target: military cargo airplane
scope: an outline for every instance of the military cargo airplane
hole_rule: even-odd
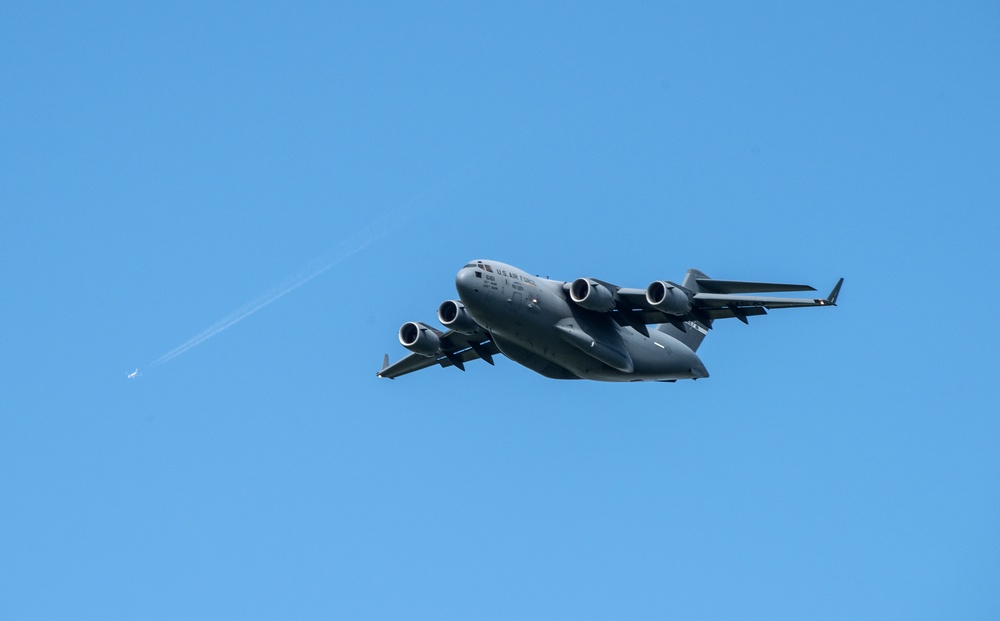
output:
[[[654,281],[645,289],[623,288],[595,278],[578,278],[570,283],[533,276],[513,266],[489,260],[476,260],[465,265],[457,274],[456,285],[460,301],[447,300],[438,307],[438,318],[446,333],[420,322],[405,322],[398,332],[399,342],[413,353],[390,365],[387,354],[377,376],[391,379],[432,366],[455,367],[464,371],[466,362],[480,358],[491,364],[498,353],[546,377],[556,379],[585,379],[614,382],[641,381],[673,382],[677,380],[706,378],[709,374],[696,352],[715,320],[733,317],[748,324],[748,317],[766,314],[768,309],[835,305],[844,278],[840,279],[826,299],[751,296],[739,294],[769,292],[816,291],[813,287],[805,285],[711,279],[696,269],[689,270],[681,284],[663,280]]]

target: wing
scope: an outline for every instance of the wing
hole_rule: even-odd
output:
[[[615,319],[622,325],[671,323],[684,330],[684,322],[698,321],[710,326],[712,320],[735,317],[746,324],[749,316],[764,315],[770,309],[836,305],[836,301],[843,282],[842,277],[826,299],[792,298],[734,295],[733,292],[766,291],[816,291],[811,286],[775,283],[757,283],[734,281],[718,281],[705,278],[697,278],[698,291],[680,287],[688,292],[691,302],[691,309],[683,315],[674,315],[657,310],[647,301],[644,289],[618,289],[616,293],[617,304],[614,313],[622,316]]]
[[[413,353],[390,365],[386,354],[382,368],[376,375],[392,379],[416,371],[436,365],[444,367],[454,366],[464,371],[464,363],[479,358],[483,359],[490,364],[494,364],[492,356],[501,353],[488,333],[480,329],[470,335],[452,331],[440,335],[441,347],[437,355],[429,356]]]

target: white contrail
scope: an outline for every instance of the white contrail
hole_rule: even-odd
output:
[[[182,344],[166,353],[148,366],[154,367],[169,361],[227,329],[324,273],[336,265],[362,250],[387,233],[385,229],[377,235],[370,228],[346,242],[337,250],[319,257],[287,280],[269,290],[256,299],[240,308]]]
[[[441,194],[445,186],[451,185],[455,182],[453,177],[450,181],[442,183],[411,199],[408,206],[399,206],[375,220],[352,237],[329,252],[314,260],[288,279],[204,330],[187,341],[166,353],[147,366],[155,367],[166,363],[236,324],[307,283],[370,245],[393,231],[418,217],[420,213],[419,206],[432,202],[433,197]],[[462,179],[467,175],[458,175],[457,179]]]

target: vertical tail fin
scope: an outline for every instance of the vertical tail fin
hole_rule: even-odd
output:
[[[711,328],[712,322],[709,318],[703,320],[662,324],[656,329],[676,339],[695,352]],[[689,269],[682,284],[683,287],[695,293],[700,292],[700,287],[696,279],[708,279],[707,275],[696,269]]]

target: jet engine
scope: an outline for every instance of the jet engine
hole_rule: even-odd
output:
[[[598,312],[606,312],[611,310],[615,307],[614,294],[606,287],[593,279],[579,278],[570,283],[570,297],[573,302],[586,309]]]
[[[646,290],[646,300],[653,307],[663,312],[674,315],[682,315],[688,312],[691,308],[691,302],[687,295],[674,284],[666,281],[655,281],[648,286]]]
[[[440,350],[440,339],[437,331],[424,323],[416,322],[406,322],[399,330],[398,337],[401,344],[412,352],[429,357],[437,355]]]
[[[438,318],[441,324],[447,328],[463,334],[472,334],[479,329],[478,325],[468,312],[462,303],[454,300],[447,300],[438,307]]]

